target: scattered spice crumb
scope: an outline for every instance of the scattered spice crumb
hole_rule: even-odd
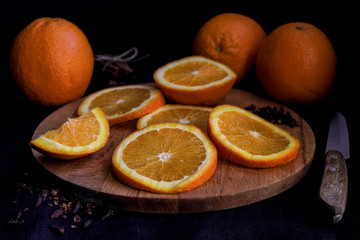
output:
[[[47,207],[55,208],[50,217],[52,219],[62,218],[63,219],[68,219],[71,230],[79,228],[79,223],[83,221],[82,226],[85,229],[91,225],[96,218],[93,217],[94,211],[97,207],[95,204],[89,202],[85,203],[76,198],[71,195],[65,195],[68,197],[65,197],[62,191],[60,191],[56,184],[52,183],[37,185],[34,186],[27,182],[22,180],[17,182],[17,194],[28,194],[35,195],[32,209],[36,209],[45,203]],[[30,208],[26,208],[18,210],[16,208],[16,204],[20,204],[18,199],[16,197],[13,201],[16,213],[14,218],[8,221],[8,225],[19,225],[25,222],[23,217],[25,212]],[[65,228],[56,224],[52,224],[48,226],[51,231],[57,235],[61,235],[65,234]],[[101,221],[105,221],[109,217],[114,215],[114,210],[108,209],[106,213],[101,217]],[[79,216],[86,216],[91,217],[85,221]],[[25,180],[29,181],[29,175],[27,174]]]
[[[51,191],[51,195],[55,197],[58,195],[59,190],[57,189],[52,189]]]
[[[80,222],[81,221],[81,217],[79,215],[75,215],[73,219],[73,222],[76,223]]]
[[[92,203],[87,203],[87,207],[86,211],[89,216],[91,216],[93,214],[92,209],[94,205],[90,204]]]
[[[26,222],[22,219],[21,218],[24,214],[24,212],[28,211],[28,208],[24,208],[26,209],[20,209],[17,214],[17,217],[14,219],[10,219],[8,223],[8,224],[13,225],[18,225],[23,223]]]

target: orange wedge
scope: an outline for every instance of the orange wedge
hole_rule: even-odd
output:
[[[215,147],[209,138],[199,129],[194,126],[176,123],[158,123],[134,132],[124,139],[114,151],[112,160],[113,172],[116,177],[122,182],[132,187],[143,190],[159,193],[174,193],[187,191],[193,189],[202,185],[212,176],[215,171],[217,163],[217,152]]]
[[[76,118],[70,118],[56,130],[51,130],[38,137],[30,142],[30,146],[35,149],[44,154],[54,158],[65,159],[71,159],[83,157],[95,152],[102,148],[107,143],[110,132],[110,129],[108,121],[103,111],[99,108],[96,108],[89,112]]]
[[[201,56],[191,56],[168,63],[155,71],[153,76],[156,83],[168,98],[178,103],[194,105],[205,105],[209,106],[214,104],[222,98],[229,92],[236,80],[236,74],[228,67],[220,63]]]
[[[81,115],[96,107],[101,107],[105,113],[111,126],[123,122],[135,119],[147,114],[157,109],[165,104],[165,100],[160,90],[152,86],[143,84],[145,85],[130,85],[117,87],[113,87],[101,90],[94,93],[85,98],[85,99],[80,105],[78,109],[78,114]]]
[[[169,122],[179,123],[193,125],[197,127],[205,133],[207,134],[207,128],[209,115],[212,108],[208,107],[197,106],[174,104],[167,104],[162,107],[149,114],[146,115],[140,118],[137,123],[137,128],[140,129],[152,124],[162,123]]]
[[[295,137],[291,136],[289,132],[261,118],[254,114],[236,106],[226,105],[221,105],[214,108],[209,117],[208,131],[209,135],[215,144],[220,155],[225,159],[248,167],[259,168],[264,168],[271,167],[286,163],[296,158],[299,148],[299,142]]]

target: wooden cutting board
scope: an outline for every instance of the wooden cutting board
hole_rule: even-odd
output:
[[[217,169],[211,179],[202,186],[187,192],[176,194],[157,194],[139,190],[126,186],[113,177],[111,169],[111,158],[114,150],[124,137],[136,129],[136,120],[131,121],[111,127],[109,141],[103,149],[89,156],[76,160],[66,161],[49,158],[32,149],[34,157],[44,169],[59,178],[78,198],[108,207],[132,211],[170,213],[202,212],[226,209],[242,206],[263,200],[276,195],[288,189],[300,181],[310,168],[316,145],[314,135],[308,124],[297,114],[283,105],[239,89],[232,89],[225,98],[217,104],[230,104],[242,107],[253,105],[257,107],[276,106],[290,112],[293,118],[298,122],[299,126],[291,128],[284,125],[279,125],[299,139],[301,145],[297,158],[288,164],[266,169],[255,169],[243,167],[229,162],[219,156]],[[70,117],[76,116],[76,110],[82,99],[79,99],[60,108],[42,121],[33,134],[32,140],[51,129],[56,129]]]

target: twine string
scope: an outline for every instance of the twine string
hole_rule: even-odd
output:
[[[104,62],[102,61],[111,62],[120,62],[125,63],[129,62],[133,60],[137,57],[138,53],[138,49],[135,47],[133,47],[131,48],[125,52],[119,55],[114,56],[110,55],[95,55],[95,61]],[[129,56],[126,58],[124,57]],[[131,55],[129,54],[132,53]]]
[[[95,55],[94,58],[95,60],[104,64],[103,68],[103,72],[109,70],[109,68],[115,70],[117,74],[119,69],[120,68],[126,72],[133,72],[133,71],[128,65],[128,63],[138,61],[143,59],[149,56],[148,54],[140,58],[137,58],[138,54],[138,49],[135,47],[133,47],[119,55],[115,55],[115,56],[107,54],[105,55]]]

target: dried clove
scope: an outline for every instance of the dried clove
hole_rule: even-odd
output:
[[[104,216],[102,216],[101,221],[104,221],[109,217],[114,215],[114,210],[111,209],[110,208]]]
[[[86,221],[85,221],[83,225],[83,226],[85,230],[88,226],[89,228],[89,225],[93,222],[89,219]]]
[[[35,206],[36,208],[40,206],[43,201],[43,199],[41,195],[40,195],[37,200],[35,204]]]
[[[44,200],[45,202],[47,195],[48,197],[48,192],[50,192],[46,189],[44,189],[43,188],[42,193],[38,198],[36,202],[35,207],[39,207]]]
[[[60,227],[54,224],[51,224],[49,227],[53,232],[59,235],[63,235],[65,232],[65,231],[64,227]]]
[[[58,218],[59,217],[64,213],[64,209],[62,208],[60,208],[53,212],[52,216],[51,214],[51,219]]]
[[[81,208],[81,204],[80,201],[76,201],[75,208],[74,206],[73,213],[77,213],[80,209]]]
[[[292,128],[298,126],[298,124],[295,119],[291,116],[290,112],[285,112],[284,109],[275,106],[271,107],[269,106],[258,108],[254,105],[253,104],[251,105],[245,108],[245,109],[252,112],[262,118],[272,123],[277,124],[283,124],[288,126]]]
[[[101,221],[103,221],[107,219],[109,217],[114,215],[114,211],[110,209],[109,209],[107,213],[101,218]]]

